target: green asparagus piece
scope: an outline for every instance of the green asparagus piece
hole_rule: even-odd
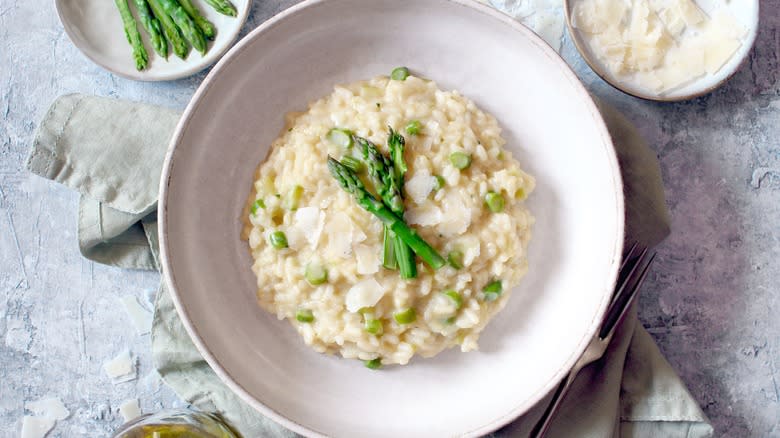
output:
[[[389,159],[379,152],[375,144],[361,137],[353,136],[354,143],[359,146],[367,165],[368,173],[385,205],[397,216],[402,217],[404,210],[402,195],[403,176],[406,171],[406,166],[403,159],[404,138],[391,129],[388,143],[393,159]],[[396,237],[391,230],[387,230],[384,235],[383,267],[394,269],[397,265],[403,279],[415,278],[417,274],[414,255],[410,248]]]
[[[356,173],[360,173],[363,169],[363,162],[358,159],[354,157],[349,155],[342,156],[341,162],[346,166]]]
[[[281,231],[275,231],[269,235],[269,239],[271,246],[277,249],[283,249],[288,248],[288,242],[285,233]]]
[[[158,19],[154,17],[146,1],[147,0],[133,0],[141,23],[149,35],[154,51],[167,60],[168,54],[168,44],[162,32],[161,24]]]
[[[397,262],[401,278],[406,279],[417,278],[417,270],[414,253],[408,245],[396,235],[394,235],[392,240],[394,248],[395,257]]]
[[[396,322],[402,325],[406,324],[410,324],[416,320],[416,313],[415,309],[410,307],[402,311],[396,312],[393,316]]]
[[[353,135],[353,143],[358,145],[368,168],[368,173],[379,195],[388,207],[396,214],[403,212],[403,201],[401,197],[401,189],[395,176],[391,161],[379,152],[376,146],[365,138]],[[383,266],[388,269],[396,269],[398,265],[395,241],[396,237],[391,230],[385,227],[384,237]],[[408,279],[411,272],[405,271],[403,277]],[[408,262],[403,266],[408,267]]]
[[[399,134],[390,127],[389,128],[388,145],[395,172],[396,181],[400,188],[403,184],[403,179],[408,169],[403,157],[405,145],[405,140],[403,136]]]
[[[237,14],[236,8],[233,6],[229,0],[205,0],[211,6],[218,12],[224,15],[235,17]]]
[[[494,213],[499,213],[503,211],[505,203],[503,196],[498,192],[488,191],[485,197],[485,203],[489,210]]]
[[[170,16],[177,27],[181,30],[182,34],[196,50],[205,55],[207,47],[204,35],[182,6],[175,0],[159,0],[159,2],[165,12]]]
[[[353,137],[354,143],[359,146],[367,166],[369,176],[383,201],[394,213],[403,212],[404,206],[398,181],[393,170],[393,163],[379,151],[375,145],[366,139],[355,135]]]
[[[412,120],[406,125],[405,130],[409,135],[413,135],[414,136],[418,135],[422,127],[421,123],[417,120]]]
[[[328,167],[331,174],[345,191],[353,195],[359,205],[367,211],[373,214],[378,218],[432,268],[439,270],[446,262],[437,251],[433,248],[402,220],[380,201],[370,194],[356,174],[329,155],[328,160]]]
[[[472,160],[470,155],[463,152],[458,151],[451,154],[450,159],[451,164],[456,168],[460,170],[466,170],[470,165]]]
[[[402,196],[403,190],[404,178],[408,169],[403,156],[405,145],[405,140],[403,136],[399,134],[390,127],[389,128],[388,142],[387,141],[393,168],[394,185],[398,187],[398,191]],[[395,236],[393,236],[394,254],[398,264],[401,277],[407,279],[417,277],[417,272],[414,254],[406,244]],[[393,212],[401,217],[403,216],[403,203],[400,210],[393,210]]]
[[[455,269],[459,269],[463,268],[463,263],[464,254],[458,250],[454,250],[448,253],[447,259],[450,266]]]
[[[314,318],[312,310],[308,309],[299,309],[296,313],[296,320],[302,323],[312,323],[314,320]]]
[[[404,81],[410,74],[409,69],[406,67],[398,67],[393,69],[390,76],[392,80]]]
[[[368,360],[364,362],[365,367],[369,369],[376,370],[380,369],[382,367],[381,358],[376,358],[374,359]]]
[[[189,47],[183,36],[171,17],[167,14],[160,3],[163,0],[146,0],[153,12],[155,17],[159,20],[164,34],[166,38],[170,43],[174,54],[182,59],[186,59],[189,51]]]
[[[327,139],[332,143],[347,149],[351,148],[353,145],[352,134],[349,130],[341,128],[331,128],[327,134]]]
[[[127,0],[115,0],[115,4],[119,10],[123,23],[125,35],[131,47],[137,70],[142,70],[147,66],[148,60],[148,55],[141,39],[141,37],[137,27],[136,21],[131,12],[128,5]]]
[[[398,263],[396,258],[394,241],[396,240],[396,236],[392,232],[387,226],[385,226],[383,236],[383,244],[382,263],[384,268],[393,270],[398,269]]]
[[[371,334],[377,335],[378,336],[383,334],[383,324],[381,320],[377,319],[369,318],[365,319],[364,327],[365,331]]]
[[[205,37],[212,41],[215,38],[216,32],[215,26],[203,16],[200,10],[193,4],[191,0],[179,0],[180,4],[200,29]]]

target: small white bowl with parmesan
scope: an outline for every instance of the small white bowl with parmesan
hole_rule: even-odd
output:
[[[598,75],[617,89],[634,96],[655,101],[681,101],[707,94],[725,83],[738,69],[750,51],[757,35],[759,11],[759,0],[566,0],[567,23],[572,39],[585,60]]]

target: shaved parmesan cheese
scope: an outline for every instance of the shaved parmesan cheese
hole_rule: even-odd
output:
[[[351,220],[348,215],[342,212],[337,212],[332,214],[327,222],[324,232],[327,236],[328,242],[324,252],[325,256],[330,259],[347,258],[351,256],[353,237],[353,225]]]
[[[115,379],[115,383],[120,383],[126,381],[132,380],[136,378],[136,372],[133,358],[131,358],[129,351],[126,350],[117,356],[104,364],[104,369],[106,373],[110,378]]]
[[[130,295],[128,295],[121,298],[120,299],[137,332],[137,334],[142,335],[149,333],[151,329],[152,321],[152,313],[140,305],[135,297]]]
[[[308,243],[315,249],[318,243],[324,224],[323,214],[318,207],[303,207],[295,211],[292,224],[287,231],[288,244],[291,248],[296,250],[300,249]]]
[[[686,26],[684,19],[680,15],[675,13],[673,9],[666,8],[658,12],[658,16],[664,24],[667,31],[672,35],[676,37],[680,36],[684,30]]]
[[[360,227],[353,227],[352,238],[352,243],[354,244],[362,242],[366,240],[367,236]]]
[[[597,56],[605,62],[610,70],[616,73],[621,73],[627,68],[626,59],[630,47],[622,41],[622,35],[617,29],[609,28],[605,32],[593,36],[592,46]]]
[[[425,206],[414,207],[405,211],[404,215],[404,219],[410,224],[424,226],[432,226],[441,223],[444,217],[441,210],[434,205],[423,205]]]
[[[711,74],[717,73],[733,56],[742,44],[739,40],[733,39],[723,39],[717,44],[709,44],[704,47],[704,62],[706,71]]]
[[[723,36],[732,37],[730,38],[740,39],[745,37],[747,33],[747,29],[739,22],[738,22],[734,16],[726,12],[725,8],[720,8],[713,13],[710,23],[710,27],[717,29]]]
[[[576,2],[573,11],[573,25],[577,28],[591,34],[601,33],[608,28],[623,21],[628,10],[625,1],[621,0],[594,0],[592,1],[582,1]]]
[[[700,50],[692,50],[689,52],[675,51],[670,53],[667,57],[667,68],[661,69],[657,72],[660,76],[662,82],[667,90],[673,89],[697,79],[705,74],[704,63],[704,53]]]
[[[705,14],[701,10],[692,0],[677,0],[676,8],[678,13],[685,22],[687,26],[694,26],[703,22],[706,18]]]
[[[357,273],[363,275],[368,275],[373,274],[379,271],[380,261],[378,248],[366,245],[359,244],[354,246],[357,264]]]
[[[704,60],[704,65],[707,72],[711,74],[717,73],[733,56],[742,45],[740,38],[744,35],[745,29],[731,16],[721,11],[713,15],[712,20],[699,36],[699,40],[707,43],[702,45]]]
[[[448,191],[443,200],[443,209],[446,213],[439,228],[440,232],[446,237],[450,237],[464,233],[468,228],[471,223],[472,217],[472,212],[462,198],[460,193],[453,191]]]
[[[119,411],[123,418],[126,423],[137,418],[141,416],[141,412],[137,398],[126,401],[119,406]]]
[[[352,286],[347,293],[345,299],[346,307],[349,312],[356,312],[365,307],[373,307],[381,299],[385,292],[385,288],[374,279],[370,278],[361,281]]]
[[[628,32],[633,40],[642,43],[649,43],[652,41],[644,41],[649,36],[649,32],[651,25],[650,19],[652,18],[649,6],[646,2],[635,2],[631,11],[631,15],[630,24],[628,28]]]
[[[49,431],[54,427],[55,420],[51,418],[28,416],[24,416],[23,419],[21,433],[21,438],[44,438]]]
[[[427,199],[431,192],[436,188],[437,184],[436,177],[431,175],[427,169],[422,169],[415,172],[415,174],[405,182],[404,188],[407,195],[417,204],[423,204]]]
[[[55,397],[51,397],[32,402],[26,403],[25,408],[33,413],[37,416],[57,420],[65,420],[70,414],[69,412],[60,399]]]
[[[654,92],[660,92],[664,88],[664,84],[655,72],[639,72],[636,74],[636,78],[639,85]]]

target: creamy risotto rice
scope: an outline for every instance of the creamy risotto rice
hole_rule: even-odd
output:
[[[463,352],[476,349],[478,337],[491,318],[505,306],[511,291],[527,270],[526,250],[534,220],[523,202],[533,189],[534,181],[504,147],[498,122],[456,91],[442,92],[434,82],[411,76],[402,81],[381,77],[334,88],[333,93],[310,104],[307,112],[289,114],[284,132],[272,145],[268,159],[259,166],[245,215],[247,221],[244,234],[252,250],[260,307],[291,323],[307,343],[317,351],[367,361],[372,367],[380,364],[406,364],[415,353],[427,358],[458,344]],[[335,128],[366,138],[387,155],[388,126],[406,137],[405,153],[404,220],[450,263],[436,271],[417,257],[417,279],[401,279],[398,270],[383,268],[383,224],[373,215],[360,207],[330,174],[326,163],[329,155],[341,161],[347,155],[362,159],[358,147],[345,148],[328,134]],[[452,154],[470,157],[470,165],[454,160]],[[372,188],[363,171],[361,178]]]

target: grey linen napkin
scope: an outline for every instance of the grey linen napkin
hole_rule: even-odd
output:
[[[171,135],[179,116],[177,112],[143,104],[83,95],[65,95],[55,101],[40,124],[29,158],[28,167],[31,172],[65,185],[80,193],[78,240],[82,255],[96,262],[126,268],[159,270],[156,211],[156,200],[163,158]],[[550,437],[710,437],[713,431],[702,411],[636,318],[636,309],[632,310],[616,334],[604,359],[586,368],[577,379],[553,424]],[[291,437],[296,435],[258,413],[244,403],[225,386],[202,358],[186,333],[163,282],[157,296],[151,337],[154,362],[164,381],[181,397],[199,408],[219,412],[246,437]],[[612,109],[601,107],[615,142],[624,177],[627,213],[627,239],[653,245],[667,236],[669,223],[658,162],[650,149],[642,142],[633,126]],[[547,404],[546,399],[528,413],[491,436],[500,437],[524,437]]]

